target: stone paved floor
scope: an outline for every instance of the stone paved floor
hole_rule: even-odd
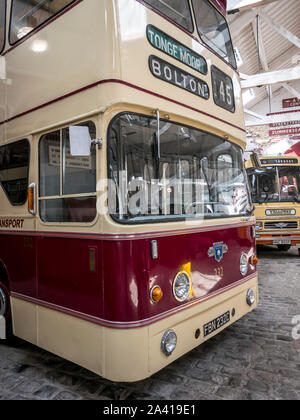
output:
[[[275,248],[265,247],[259,249],[260,265],[260,304],[258,309],[203,345],[192,351],[149,379],[133,384],[116,384],[105,380],[86,370],[20,340],[9,346],[0,343],[0,399],[52,399],[67,400],[88,399],[105,400],[186,399],[296,399],[300,399],[300,340],[292,339],[293,317],[300,316],[300,258],[296,249],[291,250],[287,253],[280,252]],[[300,327],[295,331],[300,333]]]

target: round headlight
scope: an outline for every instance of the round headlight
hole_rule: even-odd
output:
[[[246,301],[249,306],[253,306],[256,300],[254,291],[251,289],[250,288],[247,292],[246,299]]]
[[[246,275],[248,271],[249,262],[249,258],[248,258],[247,254],[243,253],[241,256],[240,261],[240,271],[243,276],[247,276]]]
[[[172,354],[176,347],[177,343],[177,337],[176,333],[172,330],[167,330],[164,334],[161,341],[161,349],[163,353],[167,356],[169,356]]]
[[[173,283],[173,292],[175,299],[181,302],[185,301],[188,297],[190,293],[191,287],[191,283],[189,275],[184,270],[176,275],[175,279]]]
[[[294,209],[291,210],[291,215],[296,215],[296,210]]]
[[[267,216],[270,216],[271,215],[271,211],[270,210],[266,210],[266,212],[265,212]]]

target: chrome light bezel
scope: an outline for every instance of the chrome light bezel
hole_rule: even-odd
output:
[[[176,300],[180,302],[182,302],[186,301],[190,294],[191,290],[191,280],[189,274],[185,271],[180,271],[175,277],[174,281],[173,282],[173,294]],[[183,275],[185,277],[187,286],[186,291],[183,296],[178,295],[178,293],[176,293],[176,284],[178,281]]]
[[[173,330],[169,329],[163,335],[161,342],[161,349],[163,353],[167,356],[171,356],[171,355],[174,351],[177,345],[177,336],[175,332]],[[168,347],[169,345],[169,349]]]
[[[253,306],[255,304],[256,300],[255,291],[254,293],[253,289],[249,289],[247,292],[246,297],[246,301],[249,307]]]
[[[249,268],[249,258],[247,254],[243,252],[240,258],[240,271],[242,275],[242,276],[246,276],[248,272]]]
[[[257,221],[256,224],[256,231],[260,231],[263,230],[263,222]]]

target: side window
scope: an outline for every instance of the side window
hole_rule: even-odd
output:
[[[90,156],[72,156],[70,151],[69,132],[69,128],[65,128],[45,135],[41,137],[39,145],[39,209],[41,219],[45,222],[84,223],[90,223],[95,219],[96,215],[96,146],[92,144],[91,149]],[[93,122],[89,122],[79,125],[88,127],[91,138],[96,138],[96,129]]]
[[[5,42],[5,31],[6,13],[6,0],[0,2],[0,53],[3,51]]]
[[[191,33],[193,32],[193,25],[191,13],[188,0],[143,0],[152,7],[160,12],[168,18]]]
[[[29,142],[26,140],[22,140],[17,142],[0,147],[0,179],[1,185],[12,205],[24,205],[27,199],[28,176],[29,168],[29,157],[30,151]]]
[[[231,64],[235,68],[237,67],[235,58],[228,24],[222,14],[213,6],[209,0],[192,0],[198,33],[203,42],[213,50],[221,57]]]
[[[11,22],[10,33],[10,43],[13,44],[22,38],[70,4],[76,0],[33,0],[12,0]]]

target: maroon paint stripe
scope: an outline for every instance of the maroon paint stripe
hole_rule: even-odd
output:
[[[65,8],[60,12],[32,31],[27,35],[20,40],[15,43],[7,50],[2,54],[4,56],[29,39],[41,30],[53,22],[58,19],[66,13],[68,12],[84,0],[78,0],[73,3]]]
[[[14,292],[10,293],[12,297],[53,310],[81,319],[106,327],[116,329],[132,329],[147,326],[183,311],[203,302],[207,301],[241,285],[256,277],[258,273],[255,273],[231,285],[221,289],[205,297],[200,298],[181,306],[150,318],[142,320],[130,322],[115,322],[95,317],[66,308],[62,307],[58,305],[27,296]]]
[[[26,111],[10,118],[0,122],[0,125],[2,125],[33,112],[63,100],[69,97],[102,84],[111,83],[116,83],[121,84],[126,86],[165,100],[175,104],[181,106],[221,122],[239,130],[245,132],[243,128],[239,127],[220,118],[205,112],[198,109],[162,95],[138,86],[118,79],[107,79],[98,81],[81,88],[52,100],[43,104]]]
[[[235,224],[227,225],[220,225],[214,227],[210,226],[202,228],[194,228],[182,230],[172,230],[163,232],[161,231],[157,231],[145,233],[121,234],[90,234],[74,232],[66,233],[56,232],[34,231],[14,231],[0,230],[0,234],[14,236],[44,236],[51,237],[87,239],[108,240],[126,240],[145,239],[155,237],[161,237],[177,235],[181,235],[205,232],[211,232],[222,229],[229,229],[250,226],[254,224],[251,222],[246,222],[244,223]]]

